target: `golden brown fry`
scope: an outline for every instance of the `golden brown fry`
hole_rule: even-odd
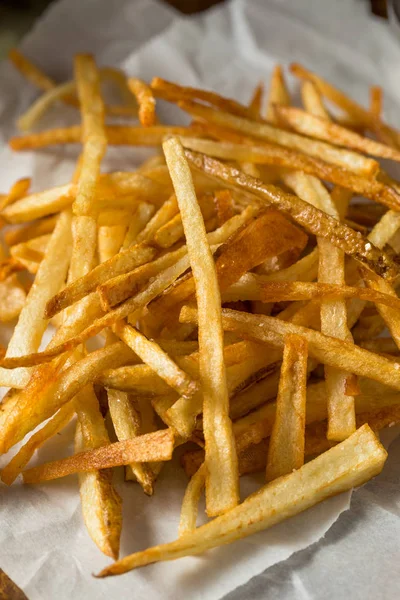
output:
[[[281,65],[275,65],[270,82],[266,115],[267,120],[276,125],[276,114],[274,109],[275,105],[290,105],[290,96],[285,82]]]
[[[123,391],[108,389],[107,391],[109,411],[115,432],[119,441],[135,438],[141,434],[141,418],[139,413],[134,404],[134,399]],[[136,462],[129,465],[126,469],[130,469],[132,475],[140,484],[146,494],[152,495],[154,490],[154,477],[150,465]]]
[[[83,158],[79,180],[77,186],[77,194],[73,206],[74,214],[79,216],[84,215],[88,216],[93,203],[97,180],[100,172],[100,163],[106,151],[107,141],[104,129],[104,106],[101,94],[99,74],[94,60],[91,55],[76,55],[74,63],[76,82],[81,111],[82,123]]]
[[[69,403],[61,408],[55,416],[27,441],[1,472],[1,479],[6,485],[11,485],[31,459],[37,449],[41,447],[47,440],[58,433],[70,422],[75,412],[75,408],[72,403]]]
[[[24,178],[19,180],[14,183],[10,190],[0,202],[0,209],[1,211],[8,206],[21,198],[25,196],[31,184],[31,178]]]
[[[324,105],[320,94],[314,83],[311,81],[306,81],[302,84],[301,91],[302,102],[306,111],[311,114],[326,120],[330,121],[331,119],[329,113]]]
[[[138,103],[139,107],[139,120],[143,127],[153,126],[156,122],[155,105],[155,100],[152,89],[143,81],[137,78],[128,78],[128,86]]]
[[[338,146],[344,146],[371,155],[396,161],[400,161],[400,152],[395,149],[360,135],[334,123],[330,123],[325,120],[294,107],[280,106],[276,106],[275,110],[279,117],[290,127],[298,133],[311,137],[326,141]]]
[[[96,470],[84,473],[79,473],[79,485],[83,518],[89,534],[95,543],[102,552],[114,559],[118,558],[122,525],[122,501],[112,484],[112,471],[104,469],[100,471]],[[89,385],[80,391],[75,400],[78,417],[78,422],[75,437],[75,452],[95,449],[109,444],[109,438],[93,387]]]
[[[355,345],[304,327],[263,315],[252,315],[228,309],[222,309],[222,319],[224,330],[233,331],[242,337],[256,341],[261,341],[276,348],[283,348],[285,336],[290,333],[298,334],[308,340],[309,354],[320,362],[337,368],[351,371],[360,376],[368,377],[395,389],[400,389],[400,371],[396,363],[379,355],[371,353]],[[182,309],[180,319],[184,322],[196,322],[196,310],[186,306]]]
[[[97,286],[120,274],[131,270],[138,266],[151,260],[155,257],[156,253],[155,249],[145,244],[133,246],[119,253],[105,262],[99,265],[78,280],[74,281],[55,296],[46,304],[46,316],[50,318],[62,310],[95,290]]]
[[[378,172],[379,164],[374,160],[350,150],[335,147],[325,142],[305,137],[299,134],[286,131],[265,123],[261,123],[232,115],[192,102],[183,102],[178,105],[193,116],[215,124],[220,127],[233,130],[244,136],[252,138],[260,139],[262,143],[278,144],[290,150],[294,153],[299,152],[312,158],[324,161],[337,168],[347,169],[353,174],[369,178]]]
[[[340,248],[346,253],[352,256],[382,277],[394,277],[398,269],[391,258],[373,246],[372,242],[365,240],[358,232],[354,232],[352,229],[293,195],[288,194],[273,186],[264,184],[259,180],[245,175],[239,171],[205,155],[190,150],[184,153],[197,169],[237,187],[253,198],[254,196],[268,204],[272,204],[306,228],[310,232],[318,236],[328,239],[331,243]]]
[[[57,216],[55,215],[27,224],[4,232],[4,240],[8,246],[12,246],[52,232],[53,231],[57,221]]]
[[[252,94],[249,104],[249,108],[254,114],[254,118],[260,118],[261,116],[262,104],[264,92],[264,86],[263,82],[259,82],[255,88]]]
[[[18,401],[9,415],[0,433],[0,452],[6,451],[42,422],[53,415],[64,405],[76,395],[81,388],[97,379],[104,369],[120,366],[135,357],[132,351],[120,341],[111,345],[92,352],[60,373],[60,364],[55,361],[50,365],[44,365],[43,370],[37,370],[27,386],[16,394]],[[31,402],[33,397],[37,398],[35,402]]]
[[[306,404],[307,362],[307,343],[302,337],[288,335],[285,340],[278,394],[276,404],[276,411],[275,420],[270,439],[266,474],[267,482],[276,478],[290,473],[294,470],[300,468],[304,463],[305,418]]]
[[[378,119],[369,111],[361,106],[338,89],[328,82],[316,74],[306,69],[301,64],[293,63],[290,67],[291,72],[297,77],[312,81],[323,96],[327,98],[354,119],[356,123],[360,123],[375,132],[383,134],[385,143],[395,142],[397,146],[399,139],[399,132],[393,128],[385,124],[382,120]]]
[[[383,91],[381,87],[376,85],[370,87],[370,111],[376,118],[380,119],[381,117],[383,101]]]
[[[37,483],[51,480],[66,476],[74,473],[91,471],[95,469],[101,469],[130,464],[134,462],[163,461],[171,460],[174,444],[174,437],[171,430],[165,429],[153,433],[145,434],[136,438],[110,444],[91,450],[81,452],[65,459],[51,462],[23,471],[24,483]]]
[[[169,135],[190,136],[195,136],[197,131],[193,128],[187,127],[155,125],[145,128],[137,126],[115,125],[105,125],[105,133],[109,145],[124,146],[147,146],[152,147],[161,145],[164,137]],[[63,144],[81,143],[82,139],[82,130],[81,126],[72,126],[68,127],[46,130],[41,132],[12,137],[9,139],[9,145],[13,151],[20,151],[36,149],[54,145]]]
[[[22,310],[7,349],[7,357],[16,357],[38,351],[42,336],[47,326],[47,319],[43,317],[45,303],[54,293],[59,290],[64,281],[70,258],[71,234],[71,212],[64,212],[60,216],[48,246],[46,257],[41,263],[34,282],[30,290],[25,304]],[[7,385],[11,387],[20,387],[26,383],[29,373],[26,369],[17,370],[12,372],[0,368],[0,380],[2,385]]]
[[[20,283],[15,275],[12,275],[0,282],[0,322],[7,322],[12,320],[19,316],[26,302],[26,293],[23,287]]]
[[[240,505],[176,541],[127,556],[101,571],[100,577],[120,574],[134,568],[162,560],[170,560],[189,555],[201,553],[208,549],[240,539],[277,523],[304,510],[328,497],[361,484],[380,472],[388,455],[369,427],[365,425],[356,432],[348,439],[292,473],[266,485],[248,498]]]
[[[192,477],[186,489],[181,508],[179,527],[179,537],[183,537],[184,535],[192,533],[196,528],[196,524],[198,509],[198,505],[201,494],[205,486],[206,474],[206,465],[204,462]]]
[[[166,161],[169,168],[181,214],[194,279],[196,286],[196,295],[199,311],[199,333],[200,373],[203,392],[203,412],[207,470],[206,481],[206,491],[207,513],[211,516],[227,511],[238,503],[239,499],[237,461],[229,412],[228,394],[223,356],[223,338],[220,313],[220,297],[214,263],[204,227],[204,222],[197,201],[189,166],[186,160],[182,146],[176,138],[172,138],[163,144]]]
[[[122,321],[115,324],[113,328],[114,333],[126,344],[149,366],[164,380],[181,395],[188,398],[198,390],[198,384],[181,369],[177,365],[160,347],[156,342],[148,339],[141,333],[137,329]]]
[[[177,102],[183,100],[199,100],[235,115],[244,116],[254,118],[253,111],[249,108],[242,105],[234,100],[223,97],[216,93],[210,91],[188,87],[181,86],[177,84],[155,77],[151,83],[151,87],[156,96],[172,102]]]

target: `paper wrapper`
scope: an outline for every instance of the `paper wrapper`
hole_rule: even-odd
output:
[[[256,0],[247,3],[237,0],[195,18],[182,18],[163,5],[147,0],[94,1],[64,0],[51,8],[25,40],[22,48],[50,74],[60,80],[71,77],[73,53],[81,50],[95,52],[99,64],[120,65],[133,75],[149,79],[155,75],[193,85],[207,86],[247,102],[255,84],[261,80],[267,83],[274,63],[298,60],[319,71],[365,103],[370,82],[379,83],[386,89],[385,106],[389,118],[396,125],[396,107],[400,94],[400,80],[397,75],[400,56],[399,46],[383,23],[370,19],[363,4],[349,1],[325,2],[313,0],[303,3]],[[94,546],[83,525],[76,478],[71,477],[39,486],[0,485],[0,565],[23,589],[31,600],[83,598],[107,599],[111,598],[196,599],[220,598],[271,566],[318,541],[349,506],[351,493],[347,493],[331,499],[299,516],[231,546],[213,551],[204,556],[151,566],[124,576],[100,581],[90,576],[110,562]],[[4,191],[18,177],[33,176],[35,190],[66,182],[71,175],[78,148],[71,147],[14,155],[5,147],[5,140],[14,130],[15,117],[35,98],[35,93],[7,63],[0,67],[1,96],[0,101],[1,187]],[[177,464],[169,464],[162,473],[153,498],[145,497],[138,485],[116,483],[124,501],[124,521],[121,555],[176,538],[180,506],[187,479]],[[72,452],[72,426],[48,443],[35,457],[34,462],[42,462]],[[133,168],[143,154],[137,150],[114,149],[109,152],[104,166],[105,170]],[[281,567],[279,595],[267,597],[316,597],[299,577],[286,577]],[[43,119],[41,128],[76,121],[75,111],[59,106]],[[234,597],[266,597],[263,582],[273,570],[233,593]],[[242,481],[243,498],[261,484],[262,478],[247,478]],[[161,119],[177,116],[176,109],[161,105]],[[338,598],[327,590],[323,598]],[[379,490],[379,479],[371,485]],[[400,444],[395,449],[400,458]]]

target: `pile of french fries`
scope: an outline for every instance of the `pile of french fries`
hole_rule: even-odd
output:
[[[266,99],[263,85],[257,86],[248,106],[206,90],[188,88],[156,77],[150,85],[112,68],[98,68],[92,56],[81,54],[74,58],[74,80],[59,85],[15,49],[9,60],[42,94],[17,122],[22,134],[9,140],[15,152],[65,144],[81,144],[81,151],[72,180],[29,195],[30,178],[17,181],[1,199],[1,221],[4,237],[0,269],[0,321],[18,320],[0,362],[0,384],[9,388],[0,406],[0,451],[4,454],[18,443],[18,450],[1,472],[1,480],[10,486],[21,474],[25,484],[35,484],[78,473],[84,523],[100,551],[117,560],[98,575],[115,575],[146,564],[196,554],[265,529],[333,495],[362,484],[381,471],[387,456],[377,432],[400,421],[400,301],[397,295],[400,267],[400,185],[377,159],[400,162],[400,133],[382,120],[382,89],[373,86],[369,108],[364,108],[313,72],[295,63],[289,69],[300,84],[302,108],[294,107],[280,66],[275,67]],[[118,559],[121,528],[121,500],[112,483],[113,467],[125,466],[125,478],[151,496],[164,464],[179,446],[182,466],[190,478],[183,500],[177,540]],[[35,451],[73,420],[76,424],[75,455],[26,469]],[[109,146],[154,146],[154,155],[133,172],[104,172],[101,165]],[[32,133],[42,117],[57,102],[76,107],[77,125]],[[158,100],[176,104],[193,119],[188,127],[161,124],[155,110]],[[265,470],[266,484],[242,502],[239,495],[239,476]],[[120,105],[105,103],[102,83],[114,85],[121,97]],[[198,504],[204,490],[208,523],[197,528]],[[38,351],[48,326],[53,336],[45,349]],[[90,351],[86,343],[99,335],[100,348]]]

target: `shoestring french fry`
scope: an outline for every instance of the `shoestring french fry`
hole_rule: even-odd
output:
[[[27,173],[0,196],[0,321],[13,331],[7,348],[0,347],[0,383],[9,388],[0,404],[0,455],[13,451],[1,473],[2,482],[11,486],[21,474],[24,484],[41,483],[57,495],[53,480],[69,475],[77,478],[84,526],[99,550],[117,561],[99,575],[118,574],[149,563],[196,554],[257,532],[379,474],[387,456],[374,433],[400,422],[400,304],[397,294],[400,265],[400,183],[386,172],[382,159],[399,161],[400,133],[382,121],[383,90],[371,85],[369,106],[364,108],[305,67],[293,66],[303,108],[293,103],[282,65],[276,65],[268,86],[261,80],[249,92],[248,106],[215,91],[192,88],[155,77],[149,85],[134,73],[97,65],[89,53],[74,57],[74,82],[55,82],[17,50],[9,56],[21,74],[43,92],[21,118],[22,126],[29,129],[57,102],[53,117],[79,108],[81,122],[65,128],[62,119],[51,129],[10,138],[9,145],[14,150],[53,152],[52,145],[78,144],[79,155],[71,179],[46,189]],[[164,485],[178,486],[178,460],[191,478],[183,497],[177,540],[119,559],[123,507],[112,481],[114,468],[124,467],[125,478],[117,486],[136,485],[135,493],[158,494],[156,479],[166,462],[179,459],[163,472]],[[67,426],[75,426],[75,448],[39,466],[28,464]],[[181,107],[194,118],[190,126],[158,122],[155,110],[159,99]],[[239,476],[265,471],[268,483],[242,502],[239,495]],[[132,157],[130,170],[108,170],[103,158],[109,145],[114,159]],[[105,104],[106,84],[116,87],[121,104]],[[197,528],[203,490],[209,523]],[[151,505],[144,496],[143,515],[151,526]],[[155,149],[136,167],[144,145]],[[329,113],[332,102],[342,114]],[[390,337],[379,337],[386,326]],[[129,528],[129,506],[124,528]]]

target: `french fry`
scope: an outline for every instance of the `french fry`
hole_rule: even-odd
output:
[[[300,468],[304,463],[305,418],[306,404],[307,364],[307,343],[303,338],[295,336],[286,336],[278,393],[276,404],[276,412],[274,424],[270,439],[266,475],[267,481],[271,481],[276,478],[290,473],[294,470]]]
[[[105,262],[94,268],[62,290],[47,303],[46,310],[46,316],[51,317],[92,292],[96,290],[97,286],[120,274],[131,270],[138,266],[151,260],[155,257],[156,251],[151,247],[144,244],[133,246],[115,255]]]
[[[91,353],[66,369],[61,374],[57,372],[57,364],[54,368],[57,373],[51,372],[52,376],[40,378],[37,372],[28,386],[18,392],[18,402],[9,415],[0,435],[0,452],[5,452],[13,445],[19,441],[28,433],[45,420],[49,418],[77,394],[79,390],[87,384],[93,382],[104,369],[119,366],[127,362],[134,354],[121,341]],[[37,394],[36,402],[32,404],[32,392],[31,385]],[[35,389],[36,378],[40,383],[40,391]]]
[[[195,531],[198,509],[198,505],[201,494],[205,486],[206,474],[206,465],[204,462],[192,477],[186,489],[181,508],[179,527],[179,537],[182,537]]]
[[[275,110],[279,118],[283,120],[290,128],[300,134],[326,141],[338,146],[351,148],[360,152],[379,157],[396,161],[400,161],[400,152],[389,146],[360,135],[336,124],[332,123],[294,107],[282,106],[276,105]]]
[[[177,365],[160,347],[156,342],[148,339],[135,328],[124,322],[119,322],[114,325],[113,330],[120,339],[126,344],[149,366],[174,389],[181,395],[185,397],[189,397],[197,391],[198,387],[197,383],[192,379],[181,369]]]
[[[253,197],[255,196],[266,203],[276,205],[278,209],[294,219],[299,224],[304,226],[309,232],[321,237],[327,238],[331,243],[340,248],[347,254],[351,255],[382,277],[394,277],[397,270],[392,259],[376,249],[371,242],[364,240],[360,234],[298,198],[288,194],[272,186],[265,185],[261,181],[242,174],[237,170],[209,157],[196,152],[186,151],[185,154],[189,160],[197,169],[237,187]]]
[[[104,130],[104,106],[100,90],[99,76],[94,59],[89,55],[77,55],[74,62],[76,83],[81,110],[82,122],[83,157],[80,176],[77,185],[77,194],[73,206],[73,213],[78,216],[90,216],[90,207],[93,203],[97,180],[100,172],[100,163],[106,151],[107,142]]]
[[[273,525],[288,517],[297,514],[330,496],[360,485],[380,472],[388,455],[369,427],[365,425],[346,440],[294,472],[266,485],[237,507],[176,541],[127,556],[99,572],[100,577],[119,574],[141,566],[162,560],[170,560],[189,555],[201,553],[216,546],[234,541]]]
[[[341,149],[321,141],[312,139],[274,127],[265,123],[260,123],[236,116],[192,102],[180,102],[179,106],[193,117],[200,118],[225,128],[232,129],[240,134],[265,141],[274,144],[278,144],[293,151],[299,151],[303,153],[349,171],[360,176],[370,177],[377,173],[379,167],[376,161],[362,156],[353,151]]]
[[[0,322],[6,322],[11,321],[19,316],[25,305],[26,299],[26,293],[23,287],[17,279],[16,275],[12,275],[0,282]]]
[[[111,418],[115,432],[119,441],[135,438],[140,435],[141,423],[140,415],[134,405],[133,398],[124,392],[110,389],[107,392],[109,409]],[[152,495],[154,490],[154,476],[149,464],[136,462],[131,464],[127,467],[142,487],[144,492],[149,495]]]
[[[175,126],[156,125],[144,128],[139,126],[115,125],[105,125],[105,132],[108,144],[114,146],[141,146],[156,147],[161,145],[164,137],[169,135],[190,136],[195,136],[196,132],[194,128],[190,128]],[[82,131],[81,126],[73,126],[69,127],[46,130],[41,132],[28,134],[21,136],[10,137],[9,145],[12,150],[17,151],[32,150],[60,144],[72,144],[81,143],[82,137]]]
[[[37,237],[31,240],[17,244],[10,248],[10,254],[16,261],[22,265],[31,273],[36,274],[40,264],[44,257],[51,235],[46,233],[45,235]]]
[[[61,214],[50,240],[46,256],[40,265],[34,282],[28,294],[25,305],[22,310],[7,349],[6,357],[16,357],[37,351],[48,322],[43,316],[45,303],[52,295],[61,288],[65,278],[70,258],[71,232],[71,213],[67,211]],[[7,371],[0,369],[0,384],[12,387],[23,387],[29,378],[29,371],[22,369]]]
[[[303,103],[305,109],[308,113],[329,121],[330,120],[330,116],[322,100],[321,96],[314,83],[306,80],[302,85],[301,90],[302,103]]]
[[[137,78],[128,78],[128,86],[134,96],[135,96],[139,106],[139,120],[143,127],[148,127],[153,125],[156,123],[155,104],[155,99],[151,88],[141,80]]]
[[[112,484],[112,472],[105,470],[94,470],[84,473],[79,473],[79,485],[83,518],[89,534],[95,543],[102,552],[114,559],[118,558],[122,525],[122,501]],[[78,420],[75,437],[75,449],[77,453],[103,447],[110,442],[103,418],[100,412],[98,401],[93,391],[93,387],[89,385],[79,392],[74,402],[77,408]]]
[[[234,100],[225,98],[214,92],[183,86],[155,77],[151,83],[151,88],[156,96],[170,101],[176,102],[182,100],[199,100],[217,108],[232,114],[246,117],[253,117],[253,111]]]
[[[139,396],[149,397],[159,395],[170,394],[172,391],[169,385],[163,380],[147,365],[138,364],[140,365],[125,366],[106,369],[95,378],[96,383],[108,389],[113,389],[130,393]]]
[[[13,47],[8,54],[8,58],[17,70],[36,87],[43,90],[51,90],[55,84],[54,81],[45,74],[25,56],[20,51]]]
[[[362,107],[338,89],[316,74],[306,69],[301,65],[294,63],[290,66],[291,72],[297,77],[312,81],[323,96],[327,98],[345,112],[357,122],[375,131],[377,124],[379,132],[380,130],[387,139],[397,141],[399,135],[397,131],[390,127],[380,120],[375,121],[375,117],[366,109]]]
[[[270,82],[266,115],[267,120],[276,125],[276,115],[274,109],[275,105],[290,105],[290,97],[283,75],[283,71],[281,65],[275,65]]]
[[[174,186],[184,228],[193,275],[196,285],[196,294],[199,310],[199,329],[200,373],[203,392],[203,412],[207,470],[206,483],[206,492],[207,512],[210,516],[223,513],[237,504],[239,500],[237,460],[229,414],[228,394],[223,356],[223,339],[220,312],[220,297],[214,264],[189,169],[182,147],[177,139],[172,138],[163,144],[166,159]]]
[[[320,362],[339,369],[349,370],[358,375],[368,377],[395,389],[400,389],[400,377],[398,373],[397,364],[379,355],[371,353],[351,343],[331,337],[307,328],[263,315],[252,315],[228,309],[222,309],[222,321],[224,330],[233,331],[240,336],[256,341],[263,342],[276,348],[283,348],[284,336],[290,333],[298,334],[307,340],[310,355]],[[185,306],[181,312],[180,319],[184,322],[196,322],[196,310]]]
[[[68,403],[59,410],[57,414],[26,442],[1,472],[1,479],[6,485],[11,485],[31,459],[37,449],[41,447],[48,439],[55,435],[68,425],[75,413],[75,408],[73,403]]]
[[[143,231],[153,216],[155,211],[155,207],[150,204],[145,202],[141,202],[137,207],[135,212],[130,222],[122,245],[120,250],[125,250],[135,243],[140,232]]]
[[[57,221],[57,216],[54,215],[38,221],[21,226],[21,227],[12,229],[4,232],[4,239],[8,246],[13,246],[20,243],[25,242],[45,234],[52,233]]]
[[[163,461],[171,459],[174,443],[174,436],[170,430],[166,429],[111,444],[90,450],[81,452],[73,456],[36,467],[23,471],[24,482],[31,484],[55,479],[79,472],[89,472],[95,469],[102,469],[129,464],[133,462]]]
[[[1,211],[9,205],[14,203],[16,201],[25,196],[31,184],[31,178],[24,178],[19,180],[14,183],[10,190],[0,202],[0,209]]]

